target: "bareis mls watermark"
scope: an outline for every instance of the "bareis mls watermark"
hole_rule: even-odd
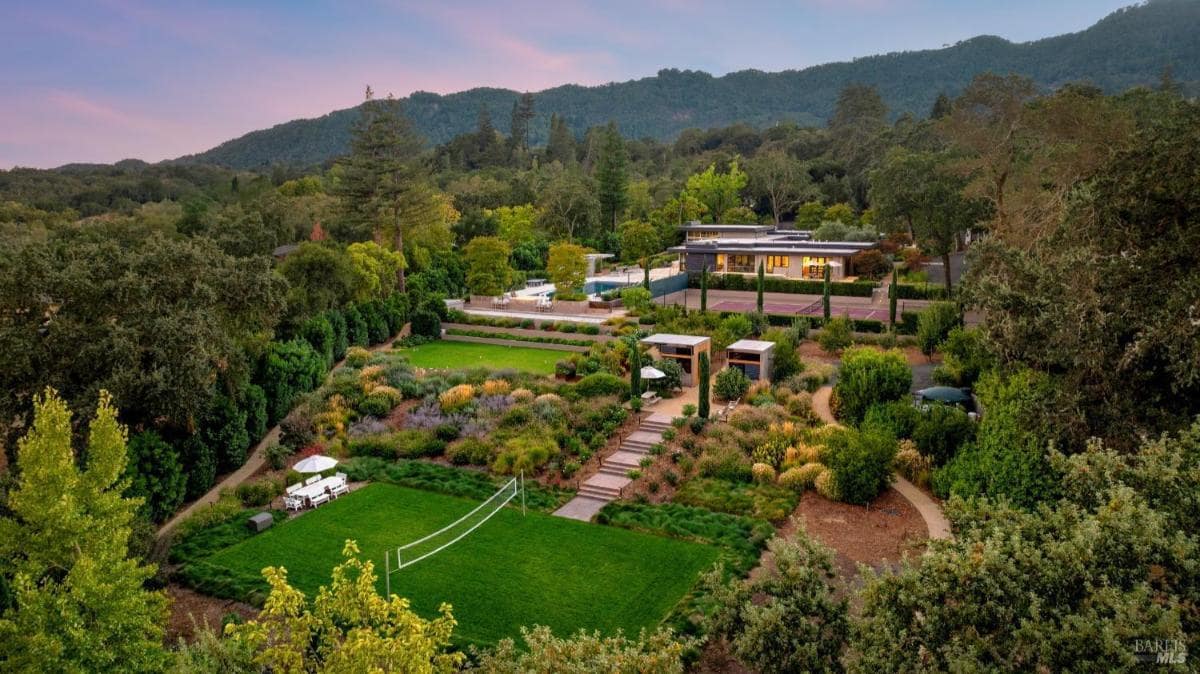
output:
[[[1187,648],[1183,641],[1178,639],[1138,639],[1133,642],[1132,647],[1134,655],[1140,662],[1158,664],[1185,664],[1187,659]]]

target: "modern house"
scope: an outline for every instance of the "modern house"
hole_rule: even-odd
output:
[[[701,353],[710,353],[711,347],[710,337],[702,336],[667,334],[654,334],[642,339],[641,343],[651,346],[651,355],[658,359],[672,359],[680,365],[683,371],[682,382],[683,386],[694,386],[697,382],[696,378],[699,370],[699,357]]]
[[[857,253],[877,247],[878,242],[812,241],[810,232],[755,225],[715,225],[691,223],[682,227],[686,241],[667,250],[681,255],[681,270],[691,273],[698,273],[707,268],[710,273],[756,274],[759,263],[763,265],[765,274],[794,279],[823,279],[825,265],[829,263],[831,280],[840,281],[855,277],[852,258]]]
[[[735,342],[726,349],[726,354],[729,367],[741,370],[752,382],[764,382],[770,379],[774,342],[767,341],[743,339]]]

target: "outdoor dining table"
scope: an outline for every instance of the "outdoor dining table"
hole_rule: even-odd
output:
[[[340,484],[344,484],[342,480],[336,477],[328,477],[309,485],[307,485],[293,492],[292,496],[299,496],[311,503],[312,498],[326,492],[329,489]]]

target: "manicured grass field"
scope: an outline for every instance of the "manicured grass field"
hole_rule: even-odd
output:
[[[513,368],[539,374],[553,374],[555,362],[570,354],[562,351],[546,349],[439,340],[418,346],[402,349],[401,353],[407,355],[414,366],[437,369],[455,369],[479,367],[498,368]]]
[[[419,614],[433,617],[440,602],[450,603],[458,623],[457,638],[474,643],[491,643],[503,637],[519,637],[519,626],[547,625],[563,636],[583,628],[613,632],[617,627],[634,634],[661,621],[719,556],[714,547],[535,513],[508,507],[453,546],[392,575],[392,592],[409,598]],[[243,574],[258,574],[264,566],[285,565],[291,583],[313,596],[320,585],[329,583],[330,569],[340,561],[344,540],[355,538],[364,556],[374,560],[379,571],[381,593],[384,550],[419,539],[468,513],[478,502],[378,482],[214,554],[207,562]]]

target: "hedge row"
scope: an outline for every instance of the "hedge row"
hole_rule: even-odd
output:
[[[811,328],[821,328],[825,322],[824,318],[820,316],[804,316],[777,314],[766,314],[769,325],[780,327],[790,327],[796,318],[803,317],[808,319]],[[853,331],[861,333],[883,333],[887,331],[887,322],[869,319],[850,319]],[[898,318],[896,329],[897,334],[904,335],[915,335],[917,330],[918,314],[914,312],[902,312]],[[730,315],[736,312],[724,312]]]
[[[789,279],[774,277],[764,277],[764,292],[822,295],[824,291],[824,281]],[[708,289],[713,290],[736,290],[753,291],[757,289],[756,277],[751,275],[729,274],[715,274],[708,277]],[[856,282],[831,282],[830,287],[830,294],[836,296],[871,297],[878,284],[874,282],[854,281]],[[700,275],[691,275],[688,280],[689,288],[698,289],[700,285]]]
[[[944,287],[931,285],[919,285],[899,283],[896,287],[898,299],[919,300],[932,300],[939,301],[949,299],[949,294]]]
[[[542,337],[501,332],[494,332],[482,330],[472,330],[457,328],[447,328],[445,334],[450,335],[497,339],[544,344],[551,344],[588,347],[595,343],[594,341],[553,337]]]
[[[474,315],[458,310],[450,310],[448,314],[448,322],[492,327],[507,328],[537,329],[567,333],[577,332],[582,334],[597,335],[601,333],[600,326],[589,324],[579,324],[567,321],[544,320],[509,318],[499,318]]]

